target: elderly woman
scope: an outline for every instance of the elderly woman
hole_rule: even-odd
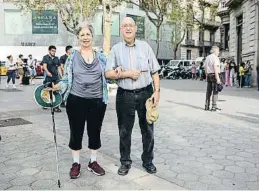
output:
[[[53,90],[61,90],[62,94],[64,93],[64,101],[67,101],[66,107],[70,128],[70,139],[69,146],[72,151],[73,162],[70,174],[71,179],[77,179],[80,175],[80,170],[81,166],[79,160],[79,155],[82,148],[82,140],[86,123],[87,123],[88,147],[90,150],[90,160],[88,166],[88,170],[99,176],[106,174],[104,170],[97,162],[97,151],[101,146],[101,142],[100,138],[101,128],[105,113],[108,99],[108,94],[107,83],[104,75],[104,71],[106,63],[106,57],[100,52],[96,52],[93,48],[93,27],[84,23],[77,32],[77,36],[80,44],[80,50],[73,49],[65,64],[64,71],[65,74],[63,78],[58,84],[54,86]]]

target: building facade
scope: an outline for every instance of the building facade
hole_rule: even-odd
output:
[[[27,13],[23,13],[18,7],[11,3],[5,2],[5,0],[0,0],[0,48],[1,50],[7,47],[12,47],[16,48],[23,47],[19,49],[19,54],[28,54],[23,52],[23,50],[37,51],[40,47],[47,52],[47,48],[46,47],[53,44],[58,47],[62,47],[69,45],[77,46],[78,41],[75,35],[68,32],[63,24],[61,19],[56,11],[43,11],[40,16],[34,11]],[[146,16],[145,12],[139,9],[139,7],[125,2],[121,7],[119,7],[112,17],[111,36],[111,46],[122,40],[119,27],[121,18],[127,16],[131,16],[137,21],[138,27],[137,38],[146,40],[151,46],[155,53],[156,49],[156,29]],[[165,21],[161,29],[161,35],[160,48],[158,56],[159,60],[167,61],[173,58],[173,52],[171,44],[172,27]],[[94,28],[95,38],[95,42],[94,43],[96,47],[102,47],[103,43],[103,29],[102,10],[98,10],[93,19],[92,24]],[[0,59],[4,57],[7,55],[0,55]],[[64,48],[62,48],[62,53],[64,53]],[[15,53],[7,53],[11,55]]]
[[[252,85],[256,86],[256,66],[259,60],[259,46],[258,48],[259,40],[259,35],[258,31],[259,21],[259,15],[258,0],[222,0],[219,9],[218,14],[221,18],[222,22],[221,31],[221,41],[223,45],[223,56],[231,58],[235,60],[238,65],[242,62],[250,61],[253,65],[252,80]]]
[[[221,21],[220,17],[212,13],[211,9],[212,10],[211,6],[213,6],[214,2],[213,0],[212,1],[208,1],[204,0],[205,6],[203,6],[207,8],[201,8],[201,2],[203,1],[195,1],[193,7],[195,13],[196,13],[194,17],[198,20],[199,20],[199,23],[195,22],[193,27],[189,27],[186,34],[185,38],[181,45],[181,58],[186,59],[192,59],[192,60],[198,57],[201,57],[206,56],[210,54],[210,50],[213,45],[217,45],[217,46],[221,47],[220,36],[220,29]],[[203,26],[204,30],[201,29]],[[203,52],[204,50],[204,54],[203,56]]]

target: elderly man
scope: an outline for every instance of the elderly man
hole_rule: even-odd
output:
[[[137,111],[142,136],[143,150],[142,156],[143,166],[148,173],[156,173],[156,168],[152,162],[153,158],[154,139],[153,124],[148,124],[146,117],[146,109],[145,104],[147,99],[152,98],[156,105],[159,101],[160,93],[160,84],[158,72],[160,67],[151,47],[146,42],[135,39],[137,27],[133,19],[129,17],[127,17],[122,20],[120,28],[124,40],[113,46],[107,60],[105,76],[110,79],[117,79],[118,89],[116,99],[116,108],[120,140],[120,159],[121,165],[118,171],[118,175],[126,175],[131,167],[132,161],[130,157],[131,147],[131,136],[135,118],[135,111]],[[122,69],[118,71],[118,67]]]
[[[205,106],[205,110],[209,110],[210,106],[210,99],[212,94],[212,107],[211,111],[216,111],[218,110],[217,105],[218,92],[217,88],[217,84],[219,84],[221,83],[220,78],[220,61],[218,57],[219,55],[219,47],[215,46],[213,46],[211,50],[211,54],[208,56],[207,57],[205,61],[205,70],[207,77],[207,88]]]

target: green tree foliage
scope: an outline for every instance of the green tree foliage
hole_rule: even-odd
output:
[[[156,41],[157,45],[156,54],[156,58],[158,55],[161,38],[160,40],[160,34],[162,23],[163,23],[165,18],[167,15],[171,4],[171,0],[140,0],[139,4],[135,3],[135,1],[133,0],[127,0],[127,2],[129,2],[140,7],[146,14],[146,15],[149,20],[156,28]]]
[[[182,3],[182,1],[180,0],[173,0],[171,1],[172,5],[172,9],[170,13],[168,15],[168,19],[171,21],[172,25],[172,33],[171,42],[174,53],[174,59],[176,59],[176,57],[177,51],[182,41],[184,40],[188,27],[193,28],[193,23],[192,8],[190,5],[193,3],[192,0],[187,1],[186,3]]]

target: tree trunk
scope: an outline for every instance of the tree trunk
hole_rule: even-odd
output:
[[[159,49],[160,43],[160,28],[161,24],[160,26],[156,26],[157,30],[156,39],[157,46],[156,53],[156,58],[158,58]]]
[[[202,42],[202,47],[203,45],[202,49],[203,47],[202,51],[202,55],[205,59],[205,47],[204,34],[204,29],[202,26],[202,35],[203,33]]]
[[[174,51],[174,60],[178,59],[177,58],[177,52],[178,48],[173,49]]]
[[[111,6],[108,10],[107,8],[110,4],[110,0],[103,0],[103,27],[104,31],[103,29],[104,37],[103,44],[103,48],[105,55],[108,55],[110,51],[111,47]]]

